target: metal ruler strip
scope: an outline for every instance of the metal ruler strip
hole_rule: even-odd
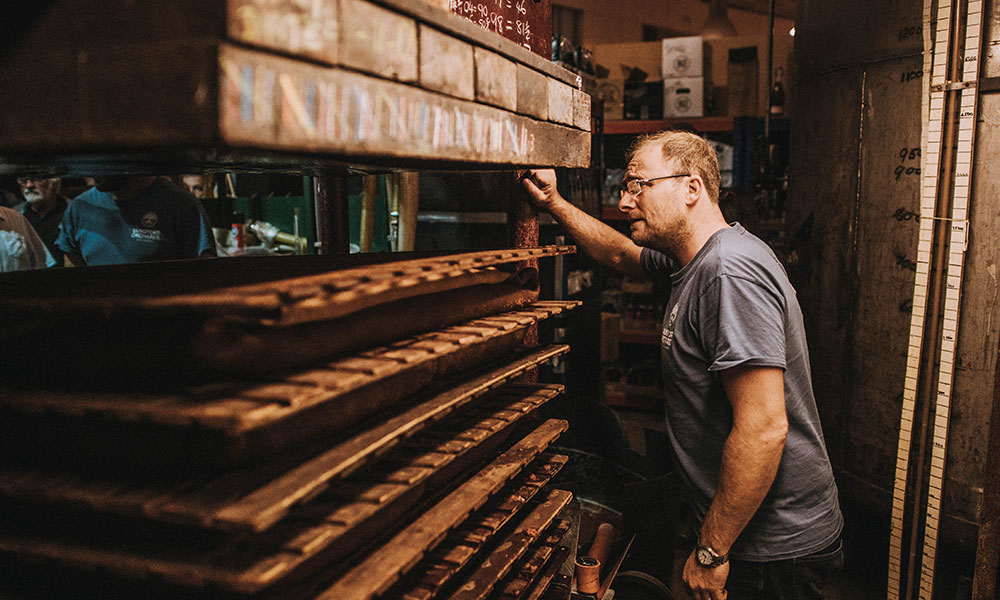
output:
[[[967,248],[974,136],[976,124],[978,91],[974,85],[961,90],[957,147],[955,166],[947,274],[939,365],[938,387],[934,420],[922,566],[919,600],[932,600],[935,563],[943,491],[955,356],[959,324],[961,293],[965,255]],[[977,83],[982,29],[982,0],[968,0],[962,80],[966,84]]]
[[[899,600],[902,568],[902,549],[909,459],[923,339],[923,326],[925,319],[930,257],[933,240],[934,211],[937,194],[944,98],[943,92],[932,93],[931,89],[939,79],[943,82],[946,63],[940,64],[939,54],[932,50],[941,47],[938,42],[943,39],[943,47],[947,49],[950,17],[950,10],[943,22],[938,18],[938,29],[934,30],[933,0],[924,0],[922,32],[924,40],[923,67],[923,88],[921,112],[923,126],[921,136],[923,151],[921,157],[920,227],[917,254],[917,266],[914,287],[903,396],[891,517],[887,600]]]

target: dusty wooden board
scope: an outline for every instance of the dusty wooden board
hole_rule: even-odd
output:
[[[549,102],[548,97],[549,91],[548,82],[544,76],[537,72],[522,65],[517,65],[517,112],[525,115],[544,120],[548,119]]]
[[[549,420],[492,463],[398,533],[381,549],[368,556],[319,596],[318,600],[345,600],[370,598],[385,591],[428,550],[429,543],[438,540],[474,510],[478,508],[529,462],[557,438],[568,426],[565,421]]]
[[[473,56],[474,47],[466,42],[454,38],[426,25],[420,25],[419,30],[420,53],[419,58],[419,79],[421,87],[466,100],[476,100],[475,62]]]
[[[342,0],[342,24],[340,62],[344,65],[394,80],[405,81],[416,81],[418,76],[417,23],[412,19],[363,0]]]
[[[517,67],[515,63],[494,52],[478,47],[474,49],[476,85],[476,100],[480,102],[515,112],[517,105]]]
[[[279,2],[256,0],[227,0],[226,30],[229,38],[249,45],[272,49],[333,64],[337,64],[341,30],[341,4],[334,0],[319,2]]]
[[[195,451],[200,465],[217,465],[293,447],[343,429],[395,403],[434,379],[500,358],[519,348],[527,325],[579,304],[569,301],[561,305],[549,303],[471,321],[480,335],[471,335],[460,327],[454,334],[445,329],[366,352],[361,356],[335,361],[322,368],[307,370],[275,381],[252,385],[231,382],[191,388],[181,394],[163,394],[80,392],[48,392],[8,389],[0,398],[0,407],[4,412],[5,441],[19,440],[8,452],[28,452],[66,462],[66,452],[75,452],[75,459],[169,465],[187,464]],[[149,441],[164,440],[154,448]]]
[[[116,531],[114,536],[87,535],[88,519],[77,519],[72,526],[80,531],[43,534],[0,533],[0,550],[21,557],[48,561],[73,569],[100,570],[125,581],[139,579],[162,580],[179,589],[213,588],[242,594],[255,593],[274,584],[288,585],[316,569],[342,559],[348,552],[376,536],[403,516],[426,494],[453,485],[452,480],[475,463],[494,452],[522,418],[552,397],[551,390],[536,388],[541,394],[524,387],[519,394],[501,394],[492,402],[483,402],[481,415],[507,411],[509,418],[498,418],[473,442],[467,441],[449,449],[443,442],[461,440],[462,418],[452,418],[441,424],[438,436],[422,435],[418,442],[433,452],[451,454],[445,462],[430,462],[410,448],[391,453],[366,473],[352,477],[320,495],[295,512],[295,517],[262,534],[219,539],[211,543],[204,540],[188,541],[189,548],[175,538],[171,547],[137,530],[140,539],[129,540],[125,532]],[[524,404],[531,405],[525,412],[506,408]],[[528,454],[514,451],[522,459]]]
[[[591,96],[585,92],[575,89],[573,91],[573,123],[575,127],[587,131],[591,131],[591,116],[592,118]]]
[[[547,111],[549,120],[566,125],[572,126],[575,124],[574,111],[575,110],[574,103],[575,97],[573,88],[566,84],[555,80],[548,80],[548,109]]]

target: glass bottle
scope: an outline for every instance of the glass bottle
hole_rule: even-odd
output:
[[[783,68],[778,66],[775,70],[774,80],[769,93],[769,111],[771,115],[780,115],[784,114],[785,96],[785,92],[782,80],[783,76]]]

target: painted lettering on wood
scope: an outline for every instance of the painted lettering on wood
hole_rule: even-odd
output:
[[[324,68],[242,49],[225,46],[220,56],[220,130],[226,143],[271,148],[370,154],[405,158],[436,159],[507,164],[549,164],[559,166],[585,166],[589,159],[589,134],[550,123],[542,123],[513,113],[334,68]]]

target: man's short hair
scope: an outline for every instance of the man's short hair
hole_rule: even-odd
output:
[[[640,136],[633,143],[627,153],[627,162],[631,162],[636,153],[650,145],[660,145],[664,161],[675,160],[683,170],[700,175],[705,184],[709,197],[713,202],[718,203],[720,187],[720,174],[717,154],[704,138],[695,133],[678,130],[669,130]]]

